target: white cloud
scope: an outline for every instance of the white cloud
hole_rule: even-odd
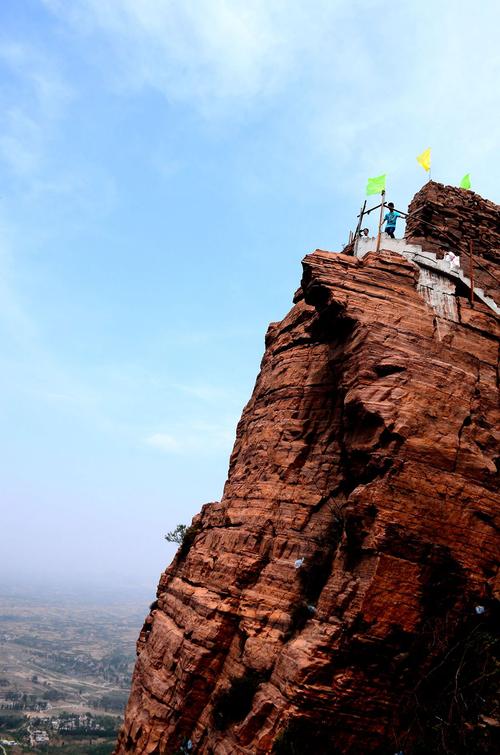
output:
[[[500,52],[496,38],[500,13],[497,1],[484,0],[472,15],[469,4],[456,0],[404,4],[390,9],[381,0],[312,0],[308,5],[299,0],[177,0],[146,0],[76,0],[71,4],[58,0],[44,0],[49,9],[71,24],[75,34],[88,40],[101,74],[118,90],[154,88],[171,103],[187,103],[207,117],[228,124],[251,114],[256,117],[266,108],[266,141],[261,147],[278,173],[289,174],[284,191],[310,190],[303,178],[314,172],[316,186],[335,187],[339,194],[357,194],[369,174],[388,171],[394,189],[418,188],[420,177],[414,158],[428,143],[441,153],[437,180],[454,181],[458,174],[471,170],[488,182],[484,189],[491,192],[497,180],[487,175],[493,164],[498,168],[496,126],[500,112],[500,91],[496,84],[500,67]],[[272,175],[255,175],[256,166],[242,165],[241,180],[249,185],[272,184]],[[166,170],[169,174],[178,168],[167,159]]]
[[[303,61],[303,52],[326,43],[323,21],[349,5],[346,0],[317,0],[315,12],[311,13],[298,0],[254,0],[239,3],[232,0],[174,0],[168,3],[155,0],[121,0],[119,5],[113,0],[81,0],[70,5],[56,0],[45,0],[46,5],[54,12],[69,20],[78,30],[94,35],[98,32],[104,35],[120,66],[115,73],[115,83],[138,87],[149,86],[158,89],[170,100],[195,100],[202,111],[212,112],[219,102],[237,99],[242,107],[256,98],[275,94],[294,71],[300,71]]]
[[[234,403],[239,398],[232,389],[225,385],[215,385],[207,383],[193,383],[191,384],[176,384],[174,387],[182,393],[197,399],[202,402],[207,403]]]
[[[18,177],[30,178],[41,170],[46,150],[54,131],[55,123],[60,119],[73,95],[71,90],[58,71],[56,65],[49,56],[25,44],[11,42],[0,45],[0,60],[4,65],[6,73],[0,99],[0,105],[3,110],[2,125],[0,129],[0,157]]]
[[[167,454],[176,453],[197,456],[204,456],[214,454],[229,454],[235,439],[236,418],[228,418],[223,422],[190,422],[183,425],[176,425],[171,432],[155,432],[145,437],[144,442],[148,445]]]
[[[37,208],[43,203],[50,204],[54,199],[65,202],[65,219],[71,221],[72,233],[90,217],[107,215],[115,205],[117,194],[116,181],[104,164],[82,159],[77,150],[73,150],[64,143],[64,129],[72,130],[71,106],[77,96],[77,88],[71,85],[63,75],[60,51],[47,51],[47,47],[36,47],[24,42],[0,43],[0,64],[4,63],[4,72],[0,94],[2,117],[0,121],[0,163],[7,167],[11,184],[3,197],[5,205],[12,202],[15,209],[17,199],[30,200]],[[23,226],[20,232],[24,240],[33,229]],[[19,187],[22,193],[15,193]]]
[[[179,442],[171,435],[162,432],[158,432],[152,434],[145,439],[146,444],[165,452],[174,452],[179,450]]]

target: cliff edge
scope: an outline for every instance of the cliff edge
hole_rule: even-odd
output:
[[[425,300],[418,288],[419,266],[399,254],[382,249],[360,258],[318,251],[304,258],[302,285],[286,318],[269,326],[260,374],[240,420],[222,500],[202,507],[170,567],[161,576],[156,600],[141,632],[130,698],[115,754],[211,753],[218,755],[281,753],[367,753],[494,752],[498,724],[494,687],[498,665],[493,626],[498,617],[498,464],[498,319],[489,308],[456,293],[456,316],[451,320]],[[470,192],[430,183],[412,201],[407,233],[428,249],[444,251],[451,238],[466,251],[471,201],[485,229],[476,250],[489,275],[499,275],[500,208]],[[455,212],[461,222],[449,229],[445,219]],[[432,232],[421,221],[434,217]]]

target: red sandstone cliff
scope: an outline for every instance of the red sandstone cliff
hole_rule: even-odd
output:
[[[321,251],[305,257],[302,285],[290,314],[268,329],[265,353],[254,391],[240,421],[222,501],[204,506],[172,564],[161,577],[156,602],[140,636],[132,690],[116,752],[123,753],[260,753],[367,753],[494,752],[495,710],[495,651],[492,636],[500,588],[497,578],[498,532],[498,320],[489,309],[458,297],[458,322],[438,315],[417,291],[418,268],[398,254],[383,251],[360,259]],[[440,204],[444,230],[452,190],[431,183],[414,198],[419,207]],[[500,227],[489,227],[488,266],[498,276]],[[467,214],[470,195],[462,191],[459,215]],[[409,228],[415,237],[417,225],[410,217]],[[434,229],[433,244],[443,238]]]

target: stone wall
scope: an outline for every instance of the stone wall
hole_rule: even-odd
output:
[[[469,247],[469,240],[473,240],[473,252],[477,260],[474,272],[475,282],[499,303],[500,276],[498,270],[500,259],[500,207],[492,202],[471,191],[441,184],[430,180],[415,196],[409,206],[409,214],[406,225],[406,239],[411,242],[421,244],[425,250],[444,254],[448,249],[461,256],[461,268],[470,276]]]

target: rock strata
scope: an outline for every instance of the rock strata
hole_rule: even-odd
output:
[[[458,297],[456,322],[437,314],[417,290],[418,268],[400,255],[385,251],[359,258],[318,251],[304,258],[302,283],[288,316],[268,328],[265,353],[252,397],[241,415],[222,500],[205,505],[193,521],[188,538],[160,580],[156,600],[141,632],[130,698],[116,752],[154,755],[189,752],[220,755],[282,753],[494,752],[495,711],[490,687],[494,674],[491,628],[496,617],[500,587],[497,576],[499,511],[498,478],[498,322],[491,310]],[[425,189],[427,203],[435,196],[433,185]],[[457,206],[460,217],[468,212],[467,203]],[[487,259],[497,275],[496,258]]]

